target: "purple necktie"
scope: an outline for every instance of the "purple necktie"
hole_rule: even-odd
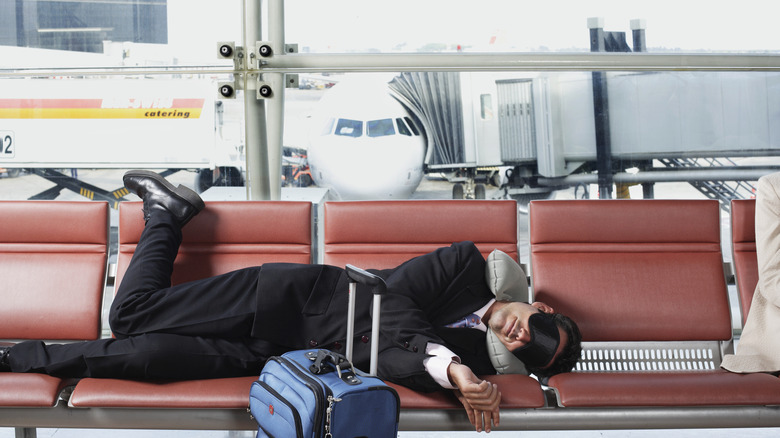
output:
[[[447,327],[456,328],[464,327],[471,328],[478,326],[480,324],[481,320],[479,316],[475,314],[471,314],[454,323],[447,325]]]

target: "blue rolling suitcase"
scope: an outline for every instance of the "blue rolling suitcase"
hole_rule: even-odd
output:
[[[379,379],[355,369],[351,364],[352,340],[354,333],[354,299],[356,281],[371,285],[374,293],[374,315],[372,331],[371,374],[376,375],[378,348],[379,309],[382,294],[386,288],[382,279],[367,272],[348,265],[347,271],[351,281],[347,326],[347,356],[322,349],[292,351],[269,359],[258,379],[250,388],[250,411],[258,423],[258,437],[274,437],[278,438],[297,437],[329,437],[342,438],[355,437],[380,438],[397,436],[400,402],[396,392]]]

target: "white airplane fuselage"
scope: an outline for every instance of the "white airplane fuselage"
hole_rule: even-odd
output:
[[[386,82],[347,81],[335,85],[322,99],[314,116],[308,152],[308,159],[313,179],[318,186],[328,188],[335,199],[404,199],[410,197],[422,180],[425,151],[425,138],[414,125],[409,114],[402,105],[389,95]]]

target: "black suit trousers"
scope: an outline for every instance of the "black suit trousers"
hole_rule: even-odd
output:
[[[12,370],[18,372],[37,372],[66,377],[98,377],[176,379],[227,377],[258,374],[268,356],[281,353],[282,349],[266,341],[250,337],[255,311],[257,277],[261,267],[249,268],[202,280],[171,286],[170,281],[173,265],[181,240],[181,230],[171,215],[156,211],[149,220],[111,306],[109,320],[115,338],[65,344],[45,344],[39,341],[23,342],[14,347],[10,356]]]
[[[229,338],[248,337],[254,320],[257,280],[261,267],[246,268],[228,273],[171,287],[171,275],[182,237],[180,228],[169,214],[157,213],[151,217],[144,230],[112,304],[109,317],[110,326],[115,336],[121,338],[146,333],[167,333],[194,336],[209,336]]]

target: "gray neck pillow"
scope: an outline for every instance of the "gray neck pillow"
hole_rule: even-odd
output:
[[[526,274],[518,263],[505,253],[499,250],[494,250],[488,257],[486,261],[486,272],[485,277],[489,287],[498,300],[506,300],[516,302],[529,302],[529,288]],[[487,347],[493,366],[499,374],[530,374],[523,363],[504,346],[493,331],[488,327],[486,337]]]

